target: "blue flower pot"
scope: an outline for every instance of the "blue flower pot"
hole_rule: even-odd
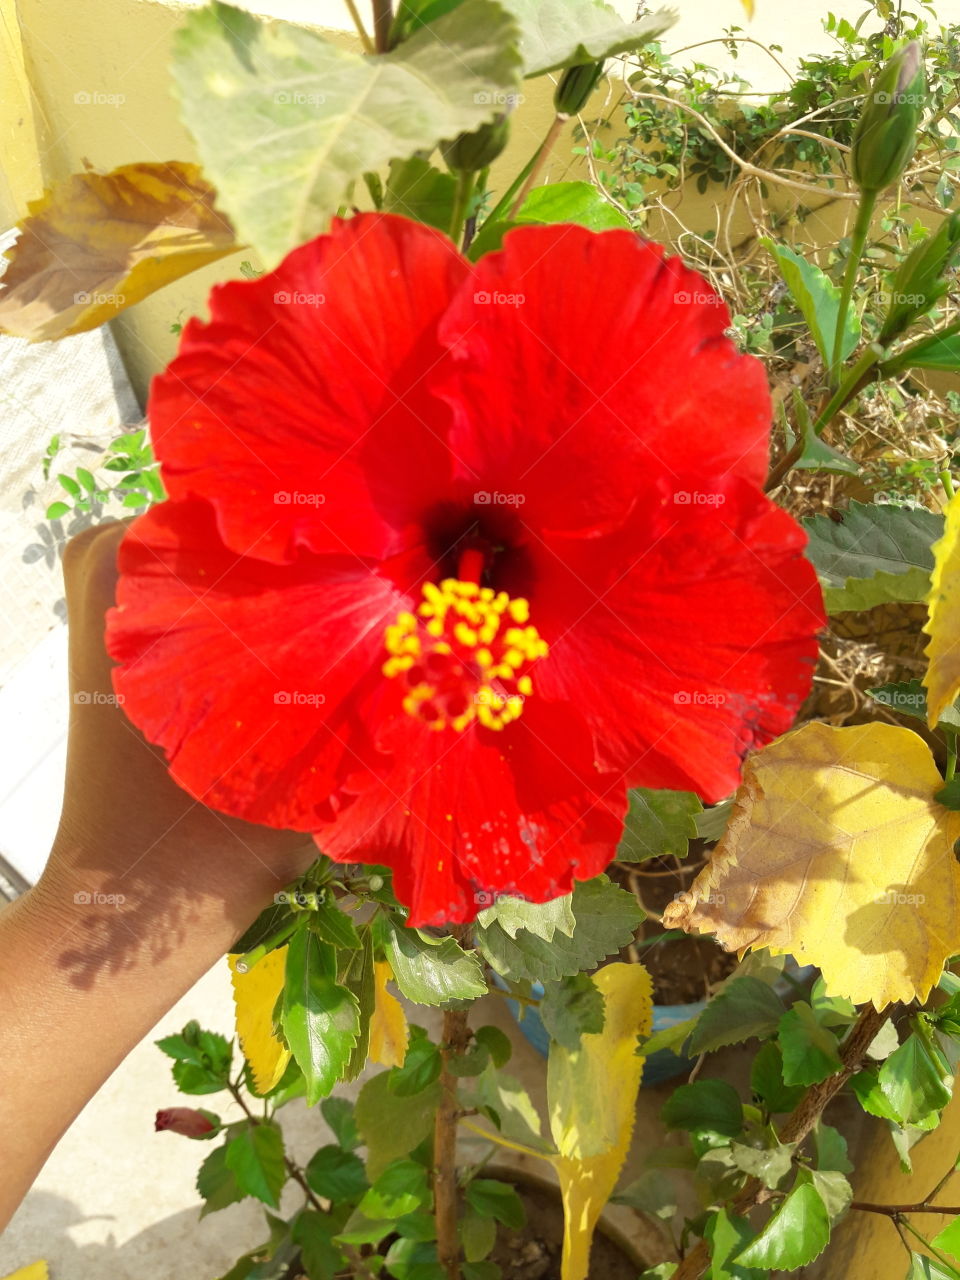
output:
[[[695,1060],[675,1053],[668,1049],[662,1049],[649,1056],[644,1063],[642,1086],[657,1085],[691,1070]],[[541,1056],[546,1057],[549,1051],[550,1037],[536,1008],[508,998],[507,1002],[520,1030],[529,1043]],[[652,1032],[656,1033],[676,1025],[700,1014],[708,1003],[704,1000],[683,1004],[654,1006]],[[781,980],[773,987],[782,997],[793,991],[795,982],[803,982],[815,972],[812,966],[799,967],[792,959],[787,959],[792,981]],[[490,971],[494,982],[501,990],[508,991],[510,986],[498,973]],[[532,983],[531,994],[538,999],[542,997],[544,989],[540,983]]]

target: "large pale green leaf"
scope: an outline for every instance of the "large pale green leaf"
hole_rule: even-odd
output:
[[[822,584],[828,613],[867,609],[889,601],[912,602],[923,600],[927,594],[933,561],[932,544],[943,534],[944,518],[922,508],[887,504],[868,504],[852,501],[839,524],[826,516],[809,517],[802,522],[809,537],[807,555],[816,568]]]
[[[523,59],[524,75],[530,77],[571,65],[593,62],[634,50],[658,36],[674,23],[676,15],[668,10],[662,10],[630,23],[625,23],[614,8],[597,0],[502,0],[503,5],[518,21],[521,31],[520,47]]]
[[[256,1124],[243,1130],[226,1145],[225,1152],[225,1167],[233,1172],[240,1190],[245,1194],[251,1195],[274,1208],[278,1207],[280,1192],[287,1178],[287,1172],[284,1161],[284,1145],[280,1130],[270,1124]]]
[[[523,899],[505,895],[499,896],[494,904],[478,913],[477,922],[484,927],[496,923],[512,938],[516,938],[518,930],[523,929],[550,943],[557,929],[568,937],[573,935],[575,924],[572,906],[573,894],[566,894],[543,903],[533,903]]]
[[[370,1078],[363,1086],[357,1099],[355,1110],[356,1123],[362,1140],[367,1148],[367,1174],[374,1179],[394,1160],[407,1155],[433,1130],[435,1115],[440,1098],[440,1085],[437,1081],[419,1093],[408,1097],[398,1097],[389,1088],[389,1071]]]
[[[396,924],[390,920],[386,937],[386,950],[396,983],[403,995],[417,1003],[436,1006],[450,1000],[473,999],[487,993],[488,988],[479,959],[474,953],[465,952],[452,937],[436,938]]]
[[[829,1242],[830,1226],[828,1212],[820,1195],[812,1183],[806,1182],[796,1187],[776,1210],[757,1237],[735,1258],[738,1263],[763,1269],[791,1271],[806,1265],[819,1255]]]
[[[306,29],[282,22],[266,22],[219,2],[189,14],[175,41],[173,70],[186,124],[194,136],[207,174],[243,236],[271,265],[296,245],[323,231],[358,177],[492,120],[517,82],[520,68],[517,27],[510,15],[494,0],[463,0],[461,4],[388,54],[369,58],[330,43]]]
[[[697,1021],[690,1043],[689,1052],[696,1055],[757,1037],[766,1038],[774,1033],[784,1012],[784,1005],[771,986],[759,979],[751,977],[738,977],[729,982],[715,995]]]
[[[825,363],[830,364],[837,323],[841,290],[817,266],[786,246],[778,244],[769,239],[764,239],[760,242],[773,254],[792,297],[802,313]],[[860,340],[860,323],[852,307],[846,314],[841,358],[845,360]]]
[[[954,334],[944,337],[933,336],[917,345],[905,367],[926,368],[954,372],[960,371],[960,334]]]

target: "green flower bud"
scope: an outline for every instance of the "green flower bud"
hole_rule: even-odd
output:
[[[600,62],[575,65],[564,70],[557,84],[554,95],[554,105],[558,114],[575,115],[583,108],[596,86],[602,74],[604,63]]]
[[[886,344],[905,330],[913,321],[926,313],[948,292],[949,283],[945,277],[953,264],[960,246],[960,214],[954,213],[944,219],[937,231],[916,245],[897,270],[891,282],[888,310],[879,338],[880,344]]]
[[[862,190],[877,193],[899,180],[915,151],[917,129],[926,98],[926,83],[919,42],[911,41],[900,49],[882,68],[866,98],[856,129],[851,150],[851,169],[854,180]]]
[[[509,135],[509,114],[505,112],[473,132],[462,133],[451,142],[441,144],[441,151],[448,168],[454,172],[477,172],[487,167],[499,156],[506,146]]]

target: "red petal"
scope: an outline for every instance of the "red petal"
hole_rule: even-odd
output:
[[[447,238],[432,229],[397,217],[366,215],[335,223],[330,233],[295,249],[273,272],[253,282],[234,281],[214,288],[210,299],[211,323],[189,322],[177,357],[153,383],[150,401],[151,434],[172,497],[203,496],[215,505],[221,537],[232,549],[277,562],[290,561],[298,546],[336,553],[387,556],[407,545],[406,529],[449,482],[445,408],[430,396],[427,376],[440,356],[435,324],[468,268]]]
[[[490,894],[507,893],[540,902],[571,891],[574,879],[589,879],[604,870],[614,858],[626,808],[625,787],[615,775],[599,773],[585,726],[568,709],[531,700],[518,720],[498,734],[473,726],[462,733],[429,731],[410,718],[397,727],[407,742],[380,786],[367,789],[329,825],[319,828],[315,837],[322,851],[339,860],[378,863],[393,867],[396,895],[409,908],[411,926],[469,921],[492,900]]]
[[[452,346],[456,366],[441,387],[456,415],[450,443],[462,478],[474,491],[504,494],[517,501],[524,521],[541,529],[587,530],[607,527],[627,514],[643,476],[650,473],[687,474],[694,457],[711,476],[736,475],[761,483],[766,471],[771,409],[763,366],[757,359],[739,355],[724,333],[730,322],[727,309],[703,279],[628,231],[593,233],[577,227],[529,227],[508,233],[503,251],[482,258],[441,325],[441,338]]]
[[[592,726],[604,766],[625,771],[632,785],[694,790],[714,802],[737,787],[742,756],[789,728],[811,686],[819,631],[824,624],[821,592],[812,565],[800,554],[806,538],[793,519],[744,482],[710,485],[712,503],[704,503],[706,485],[688,490],[689,502],[674,502],[674,493],[648,493],[625,533],[596,541],[555,537],[539,544],[532,618],[552,648],[534,672],[534,687],[542,696],[574,700]]]
[[[371,756],[363,718],[363,699],[382,687],[383,629],[408,602],[404,596],[358,559],[300,555],[292,565],[278,566],[230,552],[218,539],[211,508],[202,501],[164,503],[137,520],[121,544],[118,607],[109,614],[107,640],[111,656],[120,663],[113,680],[126,712],[147,738],[165,749],[173,778],[191,794],[218,809],[272,826],[311,830],[329,811],[329,796]]]

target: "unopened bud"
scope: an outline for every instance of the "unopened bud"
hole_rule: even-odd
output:
[[[913,321],[926,313],[948,292],[950,286],[946,277],[960,248],[960,214],[954,213],[944,219],[936,232],[928,236],[915,247],[898,268],[891,283],[891,298],[887,316],[878,339],[881,344],[885,344],[904,331]]]
[[[155,1127],[156,1132],[169,1130],[186,1137],[195,1139],[209,1136],[220,1128],[219,1119],[211,1113],[197,1109],[184,1107],[174,1107],[156,1112]]]
[[[863,191],[878,192],[897,182],[915,152],[917,128],[926,98],[926,84],[920,46],[915,40],[900,49],[882,68],[866,98],[856,129],[851,150],[851,170],[854,180]]]
[[[451,171],[473,173],[486,168],[501,154],[507,143],[509,135],[509,115],[505,112],[473,132],[462,133],[451,142],[441,144],[441,150],[445,161]]]
[[[574,115],[582,110],[595,88],[602,74],[604,63],[601,61],[593,63],[574,65],[564,70],[556,86],[554,97],[554,106],[559,114]]]

